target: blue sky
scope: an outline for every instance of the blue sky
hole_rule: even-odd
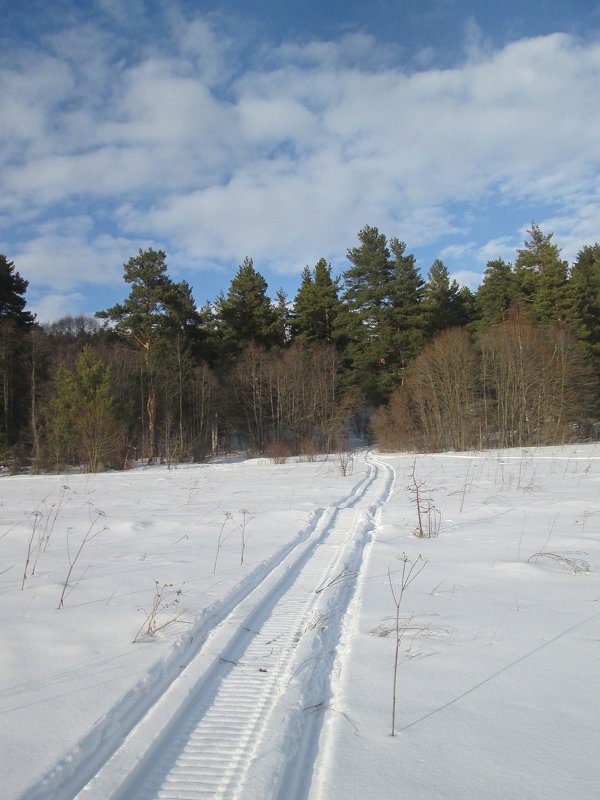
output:
[[[541,0],[509,3],[438,0],[341,0],[295,3],[273,0],[165,3],[130,0],[0,2],[3,22],[0,41],[0,248],[29,282],[28,305],[44,321],[105,308],[127,296],[121,265],[141,247],[164,248],[172,278],[189,280],[199,305],[225,291],[246,255],[267,279],[271,296],[281,287],[293,298],[302,268],[325,256],[338,274],[345,268],[346,249],[356,245],[358,232],[366,223],[406,242],[424,274],[439,256],[459,282],[475,288],[489,258],[513,259],[532,220],[553,233],[565,257],[572,261],[580,247],[600,240],[600,2]]]

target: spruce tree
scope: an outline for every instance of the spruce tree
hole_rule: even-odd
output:
[[[515,265],[515,276],[520,298],[525,304],[533,321],[545,325],[569,322],[573,314],[573,309],[571,299],[567,291],[568,263],[560,258],[560,249],[551,241],[554,233],[544,234],[538,225],[534,221],[528,231],[529,237],[524,243],[523,248],[518,250]]]
[[[309,341],[313,333],[313,318],[315,305],[314,298],[314,290],[312,274],[309,267],[305,266],[302,272],[300,285],[294,301],[292,320],[292,331],[294,338],[307,338]]]
[[[285,346],[289,344],[291,339],[291,326],[292,314],[288,303],[287,294],[283,289],[279,289],[276,293],[276,300],[273,307],[276,316],[277,322],[276,328],[275,343],[280,346]]]
[[[427,319],[423,307],[424,281],[417,267],[414,255],[405,253],[406,245],[393,236],[390,240],[390,247],[395,273],[394,284],[392,293],[393,317],[393,323],[395,330],[394,342],[398,352],[399,360],[399,365],[404,373],[410,363],[421,350],[425,340]]]
[[[308,266],[303,270],[301,284],[294,302],[292,328],[295,337],[310,342],[332,342],[334,333],[334,325],[340,309],[340,300],[338,294],[338,280],[331,277],[331,267],[325,259],[320,259],[315,266],[312,275]]]
[[[600,242],[590,246],[584,246],[579,252],[571,271],[569,282],[569,293],[573,303],[574,319],[572,326],[577,336],[583,343],[595,377],[595,388],[596,402],[600,406]]]
[[[588,245],[583,247],[578,253],[577,258],[572,268],[569,281],[569,289],[576,310],[578,322],[576,334],[593,348],[600,348],[600,242],[592,246]]]
[[[479,320],[476,327],[481,328],[494,324],[506,321],[509,316],[510,308],[517,296],[517,288],[515,278],[511,264],[501,259],[488,261],[483,277],[483,281],[475,295],[475,306]]]
[[[82,461],[87,471],[96,471],[103,466],[114,465],[122,440],[122,425],[118,422],[110,387],[111,375],[110,365],[102,363],[95,355],[91,347],[86,345],[76,360],[75,368],[71,370],[62,362],[56,371],[54,383],[55,391],[48,408],[49,430],[48,439],[55,467],[61,468],[66,464]]]
[[[278,316],[267,295],[267,282],[261,274],[255,270],[252,259],[247,257],[232,280],[226,296],[222,292],[217,301],[217,310],[222,341],[222,351],[225,358],[236,358],[246,346],[252,343],[268,348],[279,343],[281,334]]]
[[[447,268],[440,259],[436,259],[428,273],[428,278],[424,288],[423,303],[427,319],[427,327],[428,333],[431,337],[446,329],[465,325],[469,320],[467,304],[468,298],[463,294],[456,280],[451,281]]]

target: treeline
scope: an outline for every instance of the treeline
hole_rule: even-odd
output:
[[[299,290],[291,301],[281,292],[271,301],[266,282],[249,258],[241,264],[226,294],[198,309],[189,284],[170,279],[164,251],[141,250],[124,265],[124,279],[130,290],[125,301],[90,317],[67,318],[41,327],[26,307],[27,283],[10,260],[0,255],[0,458],[13,468],[56,469],[82,464],[88,470],[123,467],[135,459],[194,460],[237,448],[279,456],[330,450],[343,446],[349,432],[373,432],[381,447],[438,449],[558,443],[596,435],[600,381],[600,244],[583,246],[572,266],[562,259],[552,237],[533,224],[513,263],[490,260],[477,293],[452,281],[442,260],[436,260],[424,278],[404,243],[368,225],[358,233],[358,245],[347,251],[348,268],[336,279],[325,259],[303,271]]]

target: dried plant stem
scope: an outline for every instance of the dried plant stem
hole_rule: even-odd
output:
[[[388,568],[388,579],[395,607],[395,632],[396,638],[395,645],[393,674],[391,736],[395,736],[395,729],[397,698],[397,679],[399,655],[403,636],[413,617],[411,617],[406,624],[401,620],[400,611],[404,594],[406,590],[426,566],[427,562],[420,555],[412,563],[404,552],[400,558],[402,565],[402,570],[399,590],[395,589],[390,570]]]
[[[27,572],[31,561],[34,540],[41,516],[41,512],[35,510],[30,516],[30,522],[32,529],[31,535],[28,541],[28,544],[24,569],[22,579],[21,590],[23,590],[27,576]],[[39,554],[39,542],[38,544],[38,556]],[[36,557],[36,563],[37,561],[37,555]]]
[[[222,538],[224,530],[228,522],[232,519],[232,514],[227,510],[224,514],[224,520],[219,531],[216,548],[214,564],[213,565],[213,574],[216,573],[218,558],[221,549],[222,543]]]
[[[94,518],[92,519],[90,514],[90,525],[83,538],[73,558],[71,558],[68,545],[68,541],[69,533],[67,533],[67,548],[69,564],[69,568],[64,582],[58,607],[58,609],[62,609],[64,605],[65,596],[74,567],[77,562],[86,543],[95,538],[107,528],[105,527],[93,533],[93,529],[100,518],[104,516],[104,512],[96,509]]]

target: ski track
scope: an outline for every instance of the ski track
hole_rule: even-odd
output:
[[[134,726],[122,730],[107,716],[104,741],[95,756],[84,746],[65,760],[30,797],[87,800],[242,800],[249,797],[300,798],[307,796],[324,714],[303,712],[317,685],[323,699],[330,698],[331,672],[344,623],[344,615],[356,588],[365,545],[375,529],[377,514],[391,495],[395,475],[390,466],[366,453],[368,472],[348,496],[317,512],[304,537],[283,549],[268,574],[256,580],[220,620],[216,621],[186,663]],[[272,747],[269,720],[277,722],[277,735],[285,737],[285,747]],[[252,785],[252,768],[259,760],[264,767],[257,777],[265,786]]]

